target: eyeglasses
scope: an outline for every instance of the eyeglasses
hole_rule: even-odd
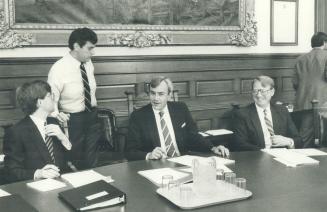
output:
[[[260,94],[265,95],[270,91],[273,89],[264,90],[262,89],[254,89],[253,91],[252,89],[252,94],[255,94],[256,95],[260,93]]]

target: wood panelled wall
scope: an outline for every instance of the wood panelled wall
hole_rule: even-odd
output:
[[[117,123],[120,128],[124,128],[128,125],[126,97],[124,91],[134,91],[136,83],[148,81],[155,75],[163,75],[171,78],[179,92],[180,101],[186,102],[198,124],[200,129],[211,129],[225,126],[226,115],[231,108],[231,103],[246,104],[252,100],[250,94],[252,79],[258,75],[268,75],[273,77],[277,86],[277,91],[274,99],[286,102],[294,102],[294,92],[291,82],[295,60],[299,55],[295,54],[261,54],[243,55],[194,55],[160,56],[141,56],[97,57],[93,58],[95,68],[96,80],[98,85],[97,96],[98,102],[101,107],[108,107],[114,110],[118,116]],[[48,72],[51,66],[58,58],[2,58],[0,62],[0,125],[2,126],[13,123],[22,118],[24,114],[15,106],[15,88],[25,82],[37,79],[46,80]],[[3,129],[0,133],[0,152],[2,144]]]

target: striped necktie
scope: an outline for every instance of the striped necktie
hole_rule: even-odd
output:
[[[265,109],[263,110],[264,114],[264,119],[268,130],[271,136],[274,136],[274,133],[273,124],[268,117],[267,110],[268,109]]]
[[[80,68],[83,82],[84,90],[85,109],[86,111],[90,112],[92,107],[91,104],[91,99],[90,88],[88,79],[85,67],[84,68],[84,63],[81,63]]]
[[[163,116],[164,114],[163,112],[159,112],[160,118],[160,122],[165,145],[165,149],[168,157],[172,157],[177,156],[177,154],[174,146],[172,140],[171,136],[169,132],[168,127],[165,121]]]
[[[55,163],[55,160],[53,146],[53,141],[51,136],[49,136],[45,135],[45,143],[49,152],[51,158],[53,163]],[[45,122],[45,126],[47,125]]]

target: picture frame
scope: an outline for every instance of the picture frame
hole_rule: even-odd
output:
[[[271,46],[290,46],[298,44],[298,0],[271,0],[271,23],[270,27],[271,31],[270,42]]]
[[[79,0],[27,0],[23,1],[17,0],[0,0],[3,4],[0,3],[0,21],[2,16],[9,30],[15,31],[16,33],[30,36],[29,44],[23,43],[24,46],[66,46],[67,40],[70,33],[73,29],[81,27],[88,27],[96,31],[99,37],[98,46],[121,46],[142,47],[176,45],[227,45],[250,46],[256,45],[257,36],[256,22],[254,18],[254,0],[218,0],[220,1],[206,0],[208,3],[221,2],[222,4],[216,8],[205,4],[200,5],[201,1],[195,0],[138,0],[145,12],[135,12],[136,15],[143,14],[145,22],[140,18],[131,15],[130,10],[123,10],[116,6],[107,7],[113,8],[111,14],[116,14],[109,17],[104,16],[110,12],[99,13],[103,16],[94,13],[106,5],[118,5],[124,2],[132,2],[134,1],[111,0],[97,0],[98,8],[94,7],[92,11],[89,5],[82,7],[81,4],[86,4],[91,1]],[[80,12],[86,12],[78,17],[72,16],[79,13],[67,11],[61,12],[62,8],[54,9],[63,3],[65,8],[74,8]],[[181,7],[180,11],[174,12],[171,2],[180,3],[190,5],[187,10]],[[160,4],[166,3],[167,9],[163,9],[162,5],[155,7]],[[168,14],[166,19],[159,16],[163,14]],[[50,10],[40,15],[41,11],[46,9]],[[200,4],[194,7],[190,4]],[[107,22],[102,21],[107,17]],[[177,14],[183,14],[176,18]],[[223,23],[220,25],[214,25],[217,23]],[[133,9],[135,6],[128,5]],[[228,22],[229,18],[234,21]],[[171,22],[164,22],[169,19]]]

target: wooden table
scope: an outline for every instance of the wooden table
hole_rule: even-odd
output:
[[[320,165],[305,166],[293,168],[289,168],[273,160],[272,156],[259,151],[260,152],[246,152],[232,153],[231,158],[237,161],[234,165],[228,166],[235,172],[238,177],[245,177],[247,180],[247,188],[253,192],[253,196],[247,200],[202,208],[191,211],[238,212],[306,212],[327,211],[327,202],[326,198],[327,190],[327,157],[323,156],[317,157],[313,157],[320,161]],[[95,170],[104,175],[111,175],[116,182],[112,184],[119,188],[127,194],[127,204],[104,209],[97,211],[141,212],[156,211],[160,212],[179,211],[182,210],[155,193],[156,187],[146,179],[136,173],[141,170],[164,167],[173,167],[177,165],[168,161],[135,161],[133,162],[123,163],[96,168]],[[58,198],[58,192],[66,190],[66,188],[44,193],[38,192],[26,186],[26,182],[22,182],[0,186],[0,188],[12,193],[18,193],[32,205],[40,211],[47,211],[62,212],[72,210]]]

